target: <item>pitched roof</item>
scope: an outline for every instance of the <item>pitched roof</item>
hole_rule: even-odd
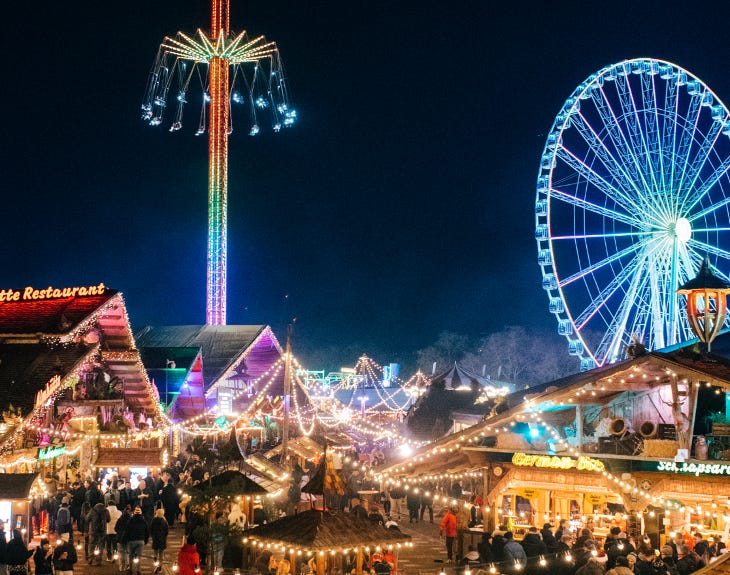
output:
[[[39,475],[38,473],[27,473],[23,474],[19,473],[6,473],[0,474],[0,499],[24,499],[28,498],[33,484]]]
[[[254,343],[263,335],[270,335],[270,347],[280,356],[281,348],[268,327],[264,325],[225,325],[221,326],[195,325],[186,326],[147,326],[135,335],[139,348],[200,348],[202,352],[204,385],[207,390],[226,374]],[[251,365],[257,358],[247,356],[247,364],[251,372]]]
[[[0,302],[0,334],[4,335],[43,334],[65,334],[119,292],[107,288],[103,295],[83,296],[39,300]]]
[[[432,378],[432,383],[444,381],[446,389],[471,389],[471,384],[476,383],[482,386],[494,385],[491,379],[477,375],[454,362],[454,365],[445,371],[437,375]]]
[[[333,513],[317,510],[308,510],[295,515],[291,515],[244,532],[244,535],[259,541],[284,544],[288,547],[298,547],[314,551],[369,545],[410,541],[411,537],[397,530],[388,529],[381,525],[368,520],[359,519],[350,513]]]

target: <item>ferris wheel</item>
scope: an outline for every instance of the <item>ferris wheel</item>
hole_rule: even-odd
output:
[[[559,333],[568,339],[569,352],[580,358],[583,370],[625,358],[625,348],[634,337],[649,349],[659,349],[693,338],[677,288],[695,276],[702,260],[708,256],[718,275],[727,281],[730,264],[730,113],[714,92],[688,71],[667,61],[639,58],[607,66],[581,83],[565,102],[549,131],[538,174],[535,212],[538,260],[542,273],[542,285],[549,298],[549,310],[557,317]]]

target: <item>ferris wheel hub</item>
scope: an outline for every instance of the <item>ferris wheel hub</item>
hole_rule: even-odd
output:
[[[692,233],[692,229],[691,224],[687,218],[681,217],[677,219],[674,225],[674,235],[680,242],[685,243],[689,241],[691,237]]]

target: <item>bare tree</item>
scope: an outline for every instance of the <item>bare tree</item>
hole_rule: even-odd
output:
[[[425,373],[430,374],[433,368],[433,364],[436,363],[436,373],[445,370],[455,362],[460,361],[469,351],[472,345],[469,337],[465,335],[447,331],[440,333],[436,342],[425,348],[417,351],[418,361],[418,368]]]
[[[465,355],[462,362],[464,366],[477,373],[482,373],[483,367],[486,366],[485,373],[494,379],[522,385],[533,385],[550,381],[578,371],[579,367],[578,361],[568,354],[564,338],[552,334],[530,331],[521,326],[511,326],[484,338],[476,351]]]

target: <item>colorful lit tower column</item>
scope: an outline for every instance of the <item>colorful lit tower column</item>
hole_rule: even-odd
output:
[[[229,92],[229,61],[221,55],[216,55],[210,59],[210,87],[209,150],[208,198],[209,200],[206,299],[206,325],[226,325],[227,273],[227,220],[228,162]],[[229,0],[212,0],[212,14],[211,37],[216,43],[229,36]]]
[[[225,325],[227,297],[227,213],[228,179],[228,139],[234,128],[232,104],[241,104],[248,122],[247,133],[252,137],[260,132],[259,119],[268,118],[274,131],[293,125],[297,113],[289,107],[287,90],[279,53],[275,43],[266,41],[263,36],[251,38],[245,32],[235,35],[230,31],[229,0],[212,0],[210,35],[199,29],[193,38],[179,31],[175,38],[166,37],[161,45],[150,76],[142,106],[142,118],[154,126],[160,125],[168,108],[168,96],[175,94],[176,111],[169,130],[174,132],[181,128],[192,82],[199,78],[202,104],[197,133],[201,134],[208,130],[209,154],[208,199],[208,237],[206,291],[206,324],[211,325]]]

